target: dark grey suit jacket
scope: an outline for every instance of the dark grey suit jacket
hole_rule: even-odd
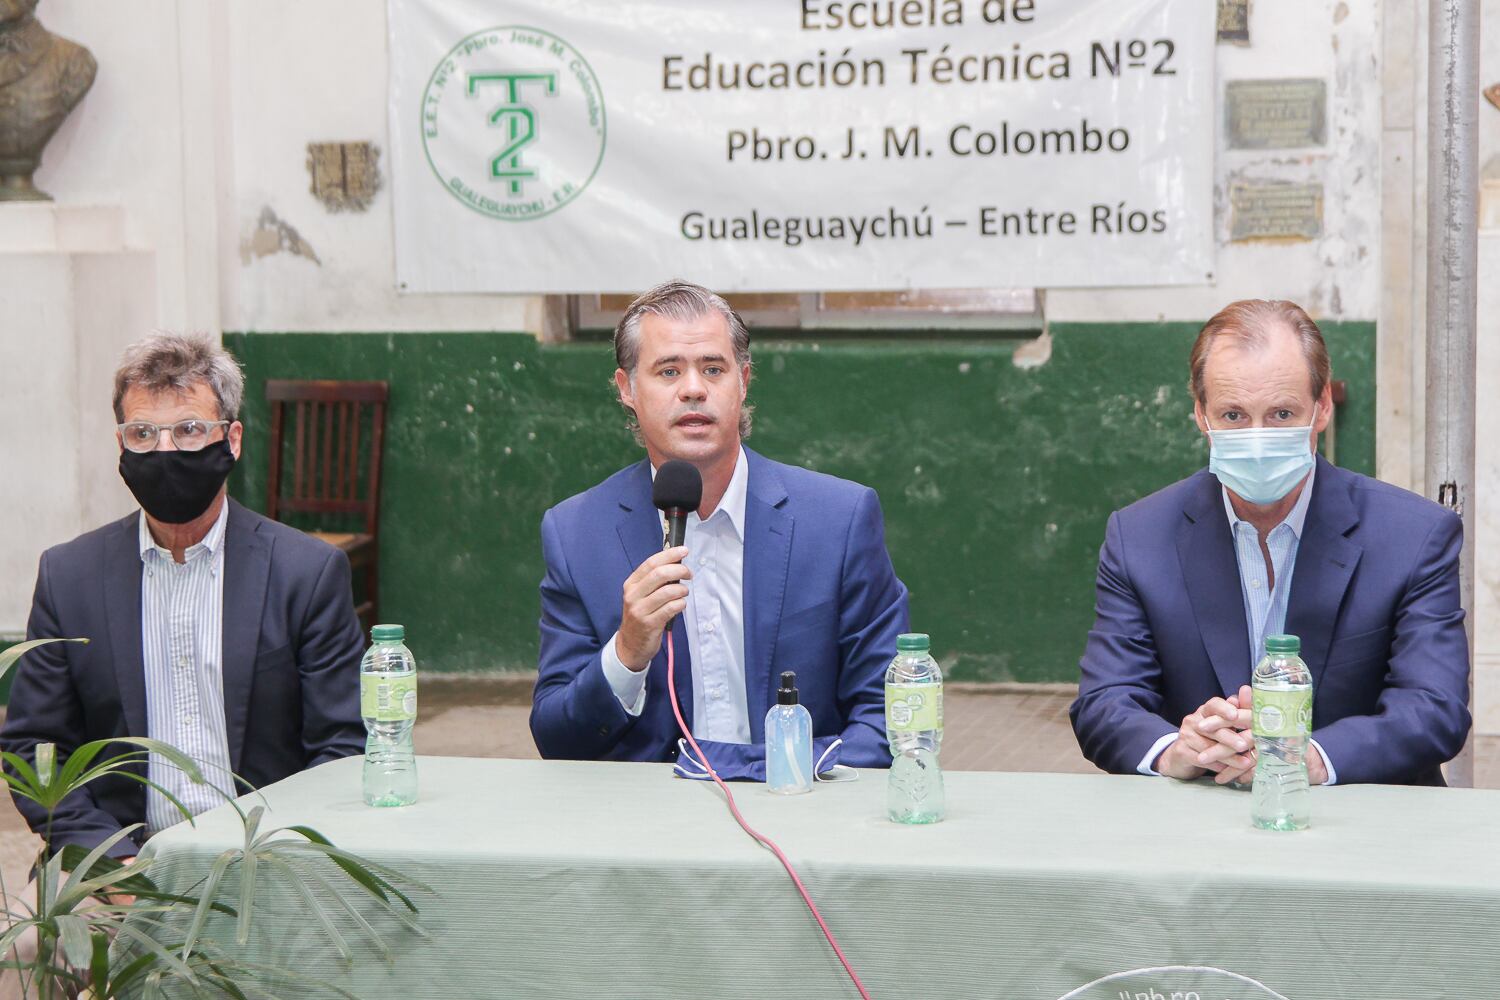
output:
[[[358,669],[364,643],[352,603],[349,562],[343,553],[297,530],[261,516],[230,500],[224,551],[222,667],[227,740],[232,770],[252,786],[262,786],[319,763],[363,752],[364,732],[358,704]],[[37,742],[56,742],[59,764],[78,745],[102,738],[149,735],[144,678],[138,512],[46,551],[41,559],[27,637],[86,637],[89,644],[55,643],[29,652],[17,665],[0,746],[31,761]],[[59,805],[52,822],[53,850],[71,843],[92,849],[122,828],[145,820],[146,786],[125,776],[108,776],[94,782]],[[17,806],[38,833],[45,827],[46,815],[35,803],[17,797]],[[110,851],[118,857],[137,852],[145,831],[138,831]]]

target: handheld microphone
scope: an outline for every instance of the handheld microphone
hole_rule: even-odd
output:
[[[665,513],[667,523],[664,541],[664,549],[680,546],[684,543],[687,515],[700,507],[702,496],[702,478],[698,469],[690,463],[678,459],[664,462],[657,471],[653,487],[653,504]]]

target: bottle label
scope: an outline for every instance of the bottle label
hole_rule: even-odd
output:
[[[1253,732],[1256,737],[1278,738],[1304,737],[1310,734],[1312,718],[1312,690],[1308,689],[1281,691],[1253,690]]]
[[[398,722],[415,720],[417,713],[417,685],[415,673],[395,674],[369,672],[361,674],[361,695],[362,717],[383,722]]]
[[[942,684],[895,684],[887,683],[885,689],[886,719],[887,730],[894,732],[917,732],[931,730],[941,732],[943,723]]]

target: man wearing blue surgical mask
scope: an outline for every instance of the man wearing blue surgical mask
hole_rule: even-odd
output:
[[[1232,303],[1203,326],[1189,360],[1195,419],[1209,442],[1209,467],[1110,516],[1100,559],[1095,622],[1082,659],[1079,696],[1070,711],[1084,755],[1105,770],[1190,779],[1211,774],[1220,783],[1252,781],[1255,761],[1250,728],[1250,673],[1268,634],[1297,634],[1313,677],[1314,699],[1309,775],[1313,783],[1362,782],[1442,784],[1440,765],[1458,753],[1468,731],[1468,654],[1457,576],[1463,528],[1457,515],[1414,494],[1329,464],[1316,454],[1317,439],[1332,417],[1331,370],[1322,334],[1303,310],[1290,302],[1251,300]]]

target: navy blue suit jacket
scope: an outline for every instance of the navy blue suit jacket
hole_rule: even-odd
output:
[[[227,740],[232,770],[253,786],[260,787],[322,762],[363,752],[364,732],[358,701],[358,672],[363,642],[352,602],[349,562],[342,552],[295,529],[258,515],[230,500],[224,544],[222,673]],[[56,643],[34,649],[18,661],[0,746],[32,761],[37,742],[56,742],[59,761],[84,742],[124,735],[145,737],[148,733],[141,619],[142,570],[138,537],[138,512],[48,550],[42,555],[27,637],[85,637],[89,644]],[[125,777],[109,776],[87,786],[60,804],[53,821],[53,849],[72,843],[91,849],[126,826],[146,820],[146,786]],[[41,831],[46,816],[34,803],[18,797],[15,802],[34,830]],[[117,857],[135,854],[145,833],[142,829],[111,849]]]
[[[765,459],[747,448],[748,472],[743,569],[745,675],[751,742],[764,742],[764,720],[782,670],[795,670],[802,703],[810,712],[815,736],[842,735],[841,762],[856,766],[883,767],[891,763],[884,730],[884,673],[895,652],[896,636],[909,628],[907,590],[896,576],[884,544],[883,521],[876,493],[867,487]],[[644,460],[546,512],[541,530],[547,573],[542,581],[539,670],[530,722],[537,748],[545,758],[665,761],[673,759],[680,734],[666,696],[666,645],[649,667],[643,712],[636,718],[625,712],[604,676],[599,653],[620,626],[623,581],[663,545],[660,513],[653,505],[650,465]],[[692,725],[693,675],[683,615],[673,622],[678,700],[688,725]]]
[[[1314,683],[1313,736],[1329,755],[1340,782],[1442,784],[1439,765],[1457,754],[1469,729],[1468,650],[1459,593],[1460,518],[1412,493],[1319,460],[1310,505],[1295,560],[1285,630],[1300,637]],[[1096,619],[1082,659],[1079,695],[1070,711],[1084,756],[1108,771],[1132,774],[1151,746],[1212,697],[1233,694],[1250,679],[1248,630],[1236,557],[1219,481],[1205,470],[1110,515],[1098,568]]]

